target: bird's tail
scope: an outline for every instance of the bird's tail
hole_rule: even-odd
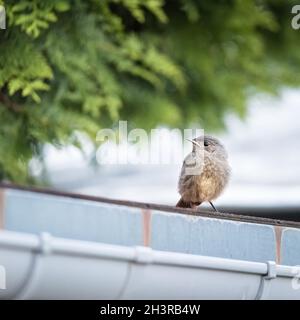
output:
[[[193,208],[200,205],[201,203],[202,202],[192,203],[194,202],[190,202],[184,201],[181,197],[180,199],[176,205],[176,207],[185,208]]]

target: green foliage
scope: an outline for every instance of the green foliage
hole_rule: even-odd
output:
[[[283,86],[300,86],[300,32],[291,28],[291,7],[297,2],[285,0],[220,0],[216,1],[184,0],[75,0],[25,0],[17,1],[0,1],[5,6],[7,14],[7,30],[0,30],[0,177],[23,182],[32,179],[28,173],[28,162],[34,156],[42,158],[44,144],[49,143],[59,146],[65,144],[79,144],[74,137],[74,131],[86,131],[94,140],[98,129],[105,127],[112,127],[118,119],[129,120],[132,126],[150,128],[160,124],[182,127],[195,124],[210,130],[216,130],[224,127],[224,117],[228,112],[245,116],[247,98],[258,92],[276,93]]]
[[[58,0],[45,1],[33,0],[25,0],[18,3],[8,7],[8,10],[10,26],[20,26],[21,30],[25,32],[28,35],[34,38],[38,37],[43,29],[47,29],[49,26],[49,24],[57,21],[57,17],[56,12],[60,12],[67,11],[70,7],[68,1]]]

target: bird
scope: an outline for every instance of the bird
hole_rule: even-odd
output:
[[[218,211],[211,201],[215,199],[220,195],[228,183],[230,177],[231,169],[228,162],[228,155],[226,150],[222,143],[215,137],[208,135],[202,135],[192,140],[186,139],[193,143],[193,147],[192,152],[187,155],[183,162],[178,184],[178,190],[181,197],[176,206],[182,208],[190,208],[194,209],[204,202],[209,202],[216,213]]]

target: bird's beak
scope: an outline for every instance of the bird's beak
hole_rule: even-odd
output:
[[[193,140],[189,139],[186,139],[186,140],[191,142],[195,145],[201,148],[201,145],[197,142]]]

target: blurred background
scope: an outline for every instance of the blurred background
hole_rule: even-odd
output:
[[[131,0],[77,1],[71,6],[68,0],[0,1],[7,13],[7,30],[0,30],[0,180],[24,184],[52,186],[57,189],[121,199],[174,205],[178,201],[177,180],[182,165],[98,165],[95,152],[103,147],[96,142],[97,131],[104,128],[118,129],[118,120],[127,120],[129,129],[140,128],[147,130],[155,128],[200,128],[220,138],[228,150],[232,173],[232,179],[228,188],[216,202],[217,207],[233,211],[246,212],[252,208],[263,210],[290,208],[291,212],[299,213],[300,201],[300,120],[300,31],[292,27],[292,9],[297,1],[277,0],[225,0],[213,1],[187,0]]]

